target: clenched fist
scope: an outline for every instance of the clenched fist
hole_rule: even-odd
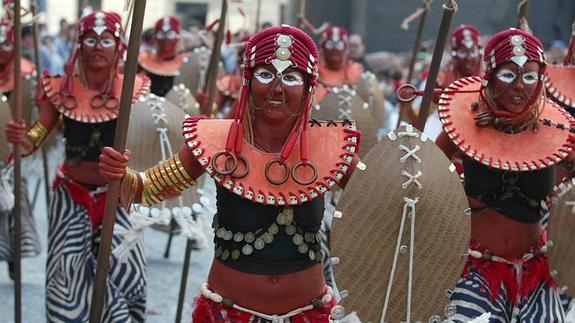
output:
[[[100,175],[104,177],[108,181],[116,179],[121,179],[126,172],[127,165],[132,153],[128,149],[122,154],[111,147],[104,147],[101,152],[99,159],[99,169]]]

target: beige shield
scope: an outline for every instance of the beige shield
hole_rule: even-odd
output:
[[[364,74],[355,85],[345,85],[332,88],[330,92],[312,109],[311,117],[320,120],[336,120],[347,119],[354,120],[358,129],[362,132],[360,151],[360,157],[363,157],[377,142],[377,137],[378,131],[382,124],[384,104],[383,95],[374,77],[368,76],[371,74]]]
[[[470,219],[464,213],[468,206],[466,196],[455,168],[434,143],[408,124],[391,132],[365,156],[364,165],[360,164],[351,177],[336,208],[332,231],[332,256],[338,258],[334,267],[337,286],[343,298],[340,304],[348,312],[356,311],[362,322],[424,322],[441,321],[450,293],[460,276],[464,265],[463,256],[466,251],[470,232]]]
[[[185,118],[185,113],[180,109],[163,98],[151,94],[138,100],[134,105],[131,112],[127,141],[127,147],[132,151],[132,156],[128,167],[139,171],[143,171],[154,166],[161,161],[165,160],[185,146],[184,139],[181,132],[181,127],[182,123]],[[190,207],[193,203],[198,201],[198,197],[195,189],[187,189],[181,197],[168,201],[164,202],[156,207],[162,210],[166,209],[171,210],[176,207]]]
[[[575,265],[575,180],[572,179],[559,185],[556,189],[557,196],[558,198],[552,207],[551,213],[548,224],[548,240],[553,242],[548,254],[552,273],[557,273],[554,277],[559,287],[563,288],[567,287],[568,295],[575,296],[575,275],[573,272]]]
[[[171,90],[167,93],[165,97],[167,101],[180,108],[186,114],[190,116],[196,116],[200,114],[199,104],[189,89],[185,87],[184,83],[179,83],[181,84],[174,85]]]

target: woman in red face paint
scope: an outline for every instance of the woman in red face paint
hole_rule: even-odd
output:
[[[95,271],[94,267],[103,215],[107,180],[103,178],[99,172],[97,160],[102,147],[113,145],[116,119],[119,111],[119,95],[122,85],[123,77],[117,69],[125,47],[122,38],[121,18],[116,14],[98,11],[83,18],[79,21],[77,44],[65,69],[64,77],[45,77],[42,81],[43,94],[40,101],[40,116],[29,130],[23,121],[10,121],[6,127],[6,136],[10,142],[21,145],[26,155],[35,153],[62,116],[64,125],[65,149],[66,159],[57,172],[49,214],[48,253],[46,279],[46,313],[48,321],[87,321],[90,310],[89,302]],[[103,321],[113,320],[143,322],[145,317],[146,290],[145,261],[141,242],[129,244],[126,253],[113,255],[109,274]],[[125,209],[118,207],[115,225],[127,230],[133,228]],[[149,82],[145,77],[138,76],[135,83],[134,99],[148,92]],[[124,244],[123,236],[114,235],[114,245]]]
[[[13,208],[11,202],[13,198],[11,193],[13,189],[8,182],[0,181],[0,216],[0,260],[6,260],[8,263],[8,269],[11,280],[13,278],[14,268],[12,259],[14,255],[12,242],[14,233],[12,213]],[[14,86],[14,74],[13,70],[14,66],[13,54],[14,44],[14,34],[12,21],[2,20],[0,23],[0,95],[4,103],[9,98]],[[22,185],[22,193],[23,199],[21,216],[22,222],[22,241],[21,254],[25,257],[36,256],[41,252],[39,238],[35,228],[33,215],[27,192],[26,185]],[[30,80],[34,77],[35,69],[34,65],[29,61],[25,59],[20,60],[21,75],[24,80]],[[0,172],[2,177],[12,177],[8,174],[12,169],[4,163],[7,156],[9,147],[4,144],[6,148],[1,149]],[[32,108],[32,104],[26,104],[27,100],[23,100],[23,115],[30,115]],[[10,116],[9,105],[5,104],[1,112],[6,116]]]
[[[195,183],[195,179],[206,171],[216,180],[218,211],[213,223],[215,235],[215,255],[208,279],[195,303],[193,322],[251,322],[263,320],[284,320],[288,322],[328,322],[331,308],[335,305],[331,289],[326,287],[321,264],[322,258],[318,235],[324,210],[323,194],[337,184],[343,185],[358,161],[355,153],[359,136],[352,122],[309,122],[309,113],[317,77],[317,50],[311,38],[297,28],[284,26],[265,29],[254,35],[248,42],[244,59],[243,81],[234,120],[187,119],[182,129],[188,145],[167,161],[140,174],[128,169],[121,153],[105,147],[100,158],[101,173],[110,178],[121,178],[125,202],[132,200],[150,205],[176,195]]]
[[[493,36],[486,47],[484,61],[486,68],[483,78],[471,77],[459,80],[443,91],[439,104],[439,114],[444,130],[436,142],[450,158],[458,151],[463,155],[464,184],[471,209],[471,238],[467,261],[462,278],[451,295],[452,321],[464,322],[488,312],[492,314],[489,322],[536,321],[563,322],[570,303],[563,298],[550,273],[546,252],[547,248],[545,232],[541,225],[541,219],[548,211],[548,196],[555,184],[556,164],[569,155],[573,145],[568,130],[572,120],[568,113],[546,99],[542,80],[546,65],[541,42],[532,35],[517,29],[508,29]]]

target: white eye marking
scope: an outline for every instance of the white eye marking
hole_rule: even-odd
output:
[[[522,77],[523,82],[528,85],[535,84],[538,80],[538,73],[534,71],[532,71],[530,72],[524,73]]]
[[[299,72],[290,72],[288,73],[283,75],[281,79],[283,84],[287,86],[300,86],[304,84],[304,80],[302,74]]]
[[[258,67],[254,73],[256,80],[263,84],[267,85],[268,84],[275,78],[274,74],[268,70],[260,67],[259,69]]]
[[[496,75],[497,78],[501,81],[505,83],[511,83],[516,79],[516,75],[513,71],[506,69],[501,69]]]

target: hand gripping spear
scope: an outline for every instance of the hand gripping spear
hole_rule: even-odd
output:
[[[419,51],[421,40],[422,33],[425,25],[426,17],[427,13],[430,9],[433,0],[423,0],[422,6],[415,11],[415,12],[405,19],[403,21],[401,25],[402,29],[408,30],[409,26],[409,23],[415,19],[420,18],[415,41],[412,52],[408,73],[406,80],[407,83],[411,83],[413,78],[413,73],[415,64],[417,60],[417,55]],[[402,119],[402,115],[400,112],[396,127],[400,126]],[[412,109],[411,105],[404,108]]]
[[[109,263],[111,251],[113,232],[119,198],[120,184],[120,180],[111,180],[108,185],[108,189],[106,198],[105,211],[101,233],[101,240],[98,253],[96,272],[91,302],[90,315],[89,323],[100,323],[102,314],[106,289]],[[114,142],[114,150],[124,152],[126,145],[126,140],[130,115],[140,41],[140,37],[142,33],[142,27],[146,4],[146,0],[134,0],[134,6],[125,69],[124,80],[122,86],[119,115],[117,121]]]
[[[13,148],[14,170],[13,168],[14,180],[14,274],[14,280],[15,286],[14,297],[14,312],[15,322],[18,323],[22,322],[21,311],[21,210],[22,193],[21,170],[21,160],[20,145],[15,144]],[[21,38],[21,17],[20,12],[21,4],[21,0],[14,0],[13,4],[14,22],[14,49],[13,62],[14,84],[12,96],[14,105],[12,109],[12,114],[13,120],[21,121],[21,106],[22,102],[21,83]]]
[[[447,38],[451,22],[452,16],[458,9],[458,3],[454,0],[448,0],[443,6],[443,13],[441,22],[433,53],[429,74],[426,84],[422,101],[416,123],[416,127],[419,131],[423,132],[428,115],[431,102],[434,94],[434,90],[436,86],[440,65],[444,51]]]
[[[223,43],[227,12],[227,0],[222,0],[221,14],[219,21],[218,28],[208,67],[207,73],[205,93],[207,94],[207,101],[205,107],[206,111],[202,111],[202,114],[209,116],[211,115],[215,115],[215,108],[213,107],[216,93],[216,84],[218,73],[219,64],[221,56],[221,47]]]

